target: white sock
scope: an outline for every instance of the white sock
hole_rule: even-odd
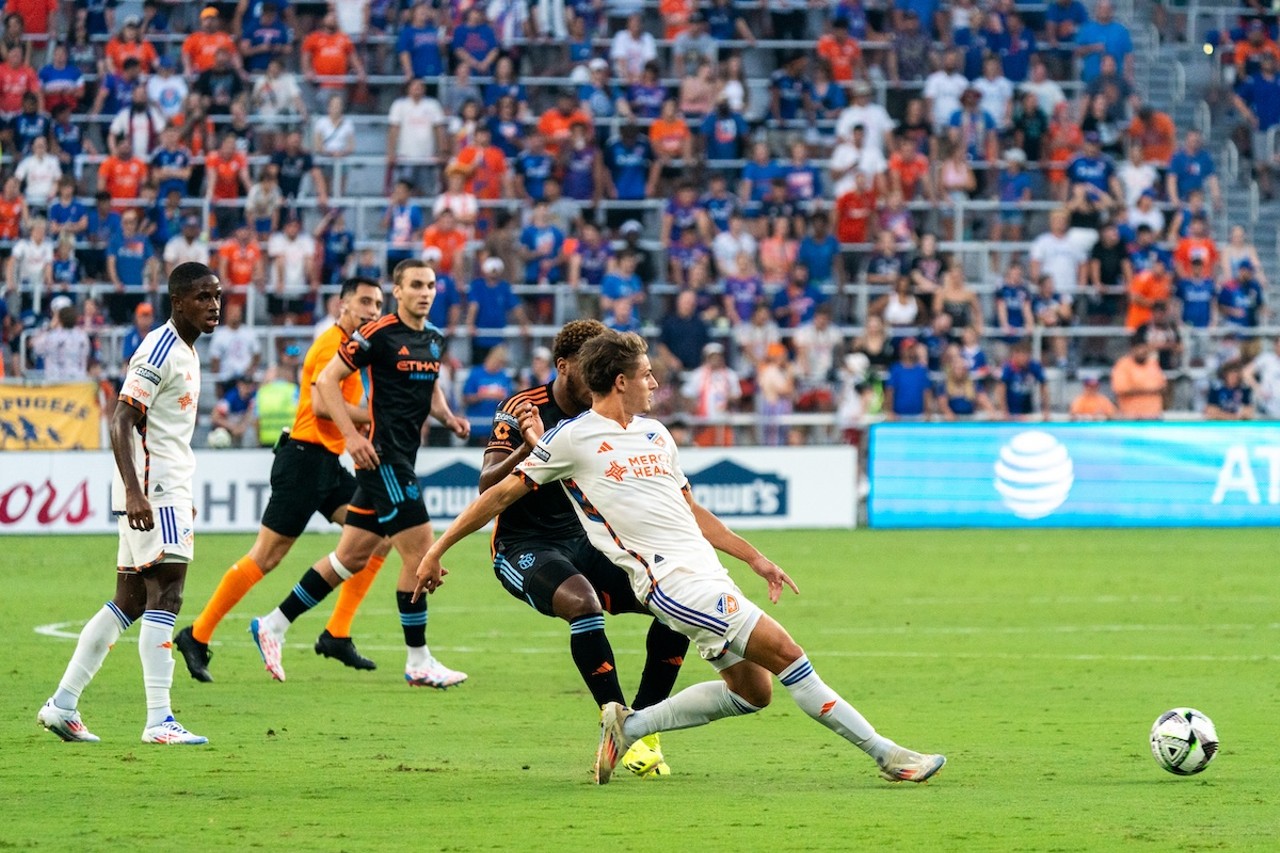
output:
[[[80,695],[99,670],[107,654],[121,634],[133,622],[110,600],[87,622],[81,632],[73,655],[53,697],[55,706],[68,710],[76,709]]]
[[[627,736],[637,739],[656,732],[670,731],[703,725],[722,718],[753,713],[760,710],[730,690],[724,681],[709,681],[693,685],[657,704],[635,712],[626,719],[623,729]]]
[[[141,620],[139,648],[147,706],[147,726],[158,725],[172,716],[170,701],[170,690],[173,678],[174,664],[171,648],[176,613],[159,610],[146,610]]]
[[[428,646],[424,646],[418,647],[412,647],[406,646],[407,650],[406,669],[411,669],[418,670],[426,668],[431,661],[432,657]]]
[[[821,680],[812,667],[807,657],[803,655],[779,674],[779,678],[799,707],[812,718],[852,743],[879,762],[883,761],[896,743],[876,733],[875,729],[860,713]]]
[[[283,638],[291,624],[281,611],[278,606],[270,613],[260,619],[260,626],[273,635],[277,635]]]

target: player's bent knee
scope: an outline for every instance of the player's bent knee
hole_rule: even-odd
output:
[[[556,616],[569,621],[589,616],[602,615],[603,609],[595,590],[585,578],[580,576],[566,578],[557,588],[552,599],[552,606]]]

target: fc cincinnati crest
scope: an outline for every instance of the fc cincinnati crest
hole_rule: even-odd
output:
[[[729,594],[724,594],[720,596],[715,608],[718,613],[722,615],[732,615],[738,611],[739,605],[734,596]]]
[[[521,570],[527,570],[532,566],[535,561],[534,555],[530,553],[525,553],[518,558],[518,564]]]

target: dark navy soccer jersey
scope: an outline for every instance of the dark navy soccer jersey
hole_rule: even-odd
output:
[[[1212,385],[1208,394],[1207,405],[1214,406],[1228,414],[1239,414],[1243,408],[1252,406],[1252,396],[1251,389],[1244,385],[1229,386],[1224,383],[1218,382]]]
[[[564,490],[559,488],[543,488],[532,491],[504,510],[497,519],[495,541],[519,541],[529,539],[565,540],[586,535]],[[551,383],[517,393],[503,402],[495,415],[486,452],[497,451],[508,454],[517,450],[524,442],[519,428],[518,413],[524,403],[531,402],[539,409],[545,431],[569,417],[555,402]]]
[[[337,352],[347,366],[355,370],[367,368],[371,421],[370,441],[385,464],[389,457],[398,457],[412,464],[421,442],[421,428],[429,414],[445,343],[442,333],[429,323],[421,330],[415,330],[405,325],[396,313],[367,324],[351,336]]]
[[[1004,384],[1006,391],[1006,402],[1009,415],[1025,415],[1034,413],[1034,402],[1036,390],[1045,383],[1045,377],[1041,365],[1035,361],[1030,361],[1021,371],[1008,363],[1004,366],[1000,380]]]

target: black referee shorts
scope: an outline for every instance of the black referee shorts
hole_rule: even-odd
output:
[[[430,520],[421,494],[420,483],[412,465],[403,460],[389,460],[385,458],[376,469],[358,469],[355,476],[357,488],[349,503],[346,524],[384,536],[392,536],[406,529],[427,524]]]
[[[565,541],[545,539],[501,540],[497,542],[494,563],[495,576],[509,593],[545,615],[555,616],[552,602],[555,591],[569,578],[578,575],[585,577],[595,590],[604,611],[611,614],[626,613],[648,613],[647,609],[636,599],[626,572],[615,565],[591,545],[586,536]]]
[[[341,464],[338,457],[322,445],[290,439],[275,454],[270,477],[271,495],[261,521],[263,526],[285,537],[296,538],[305,530],[312,514],[318,512],[327,520],[339,509],[348,504],[356,491],[356,480]]]

